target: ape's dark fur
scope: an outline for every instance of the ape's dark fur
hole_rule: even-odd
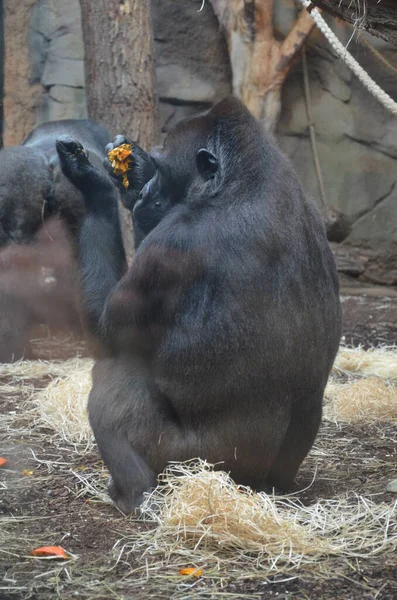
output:
[[[90,158],[96,166],[101,167],[105,156],[105,146],[109,138],[107,131],[102,127],[90,121],[67,120],[48,123],[35,129],[20,146],[1,149],[0,154],[0,363],[21,358],[28,346],[27,341],[29,330],[40,322],[48,323],[78,321],[76,308],[73,304],[75,294],[72,284],[73,262],[70,251],[70,243],[76,236],[85,209],[82,195],[62,173],[55,145],[56,138],[63,134],[74,135],[80,138],[90,154]],[[58,284],[41,286],[41,270],[42,266]],[[59,226],[61,222],[68,233],[61,232]],[[65,257],[71,263],[65,266]]]
[[[26,243],[32,240],[45,219],[55,214],[61,214],[73,229],[80,220],[84,211],[84,205],[80,192],[62,175],[55,147],[55,139],[64,134],[78,137],[84,144],[94,165],[101,166],[105,156],[105,146],[109,138],[107,131],[96,123],[86,120],[67,120],[48,123],[37,127],[26,139],[21,146],[5,148],[0,151],[0,246],[10,241],[18,243]]]
[[[167,137],[163,151],[152,154],[156,173],[142,191],[141,204],[159,200],[172,208],[142,242],[127,273],[116,208],[117,197],[108,177],[90,165],[79,143],[67,137],[56,144],[64,173],[84,193],[86,212],[80,235],[80,266],[87,319],[92,331],[102,343],[103,354],[94,367],[93,386],[89,400],[89,416],[101,454],[113,477],[110,492],[116,504],[126,513],[139,504],[143,492],[155,484],[157,474],[170,462],[201,456],[229,470],[237,482],[261,489],[269,484],[288,489],[315,438],[321,418],[323,391],[340,341],[341,321],[337,273],[318,212],[306,201],[293,169],[247,110],[234,98],[215,105],[207,114],[180,123]]]

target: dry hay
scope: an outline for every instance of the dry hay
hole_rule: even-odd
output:
[[[397,346],[388,346],[373,348],[366,350],[360,347],[356,348],[349,348],[341,345],[333,367],[333,372],[338,375],[342,374],[357,377],[376,377],[392,381],[397,381]]]
[[[325,394],[330,401],[325,406],[325,416],[330,419],[352,423],[368,423],[380,421],[388,421],[397,419],[397,387],[376,377],[368,377],[368,378],[353,380],[343,383],[337,382],[332,380],[328,383]]]
[[[85,444],[88,450],[93,445],[93,436],[88,422],[86,406],[88,397],[92,384],[91,373],[92,363],[91,359],[73,359],[64,363],[64,369],[62,374],[48,384],[46,388],[33,395],[32,399],[36,416],[36,422],[51,429],[66,442],[72,444]]]
[[[215,471],[213,466],[203,461],[171,465],[161,477],[161,483],[145,501],[141,509],[144,520],[155,523],[157,527],[124,535],[115,548],[119,551],[119,559],[125,554],[136,551],[161,561],[156,566],[189,565],[204,569],[204,574],[213,577],[240,577],[244,579],[274,575],[290,575],[297,570],[314,572],[323,577],[334,575],[330,560],[336,557],[361,558],[394,551],[397,547],[397,504],[375,503],[368,499],[354,495],[321,500],[307,507],[294,497],[279,497],[253,493],[250,489],[237,486],[225,472]]]
[[[47,377],[73,377],[73,373],[84,366],[89,369],[93,362],[88,359],[82,359],[77,357],[64,361],[24,360],[13,363],[5,363],[0,365],[0,372],[1,378],[11,378],[15,383],[26,380],[38,380]]]
[[[325,406],[325,416],[330,419],[352,423],[370,423],[393,420],[397,418],[397,369],[397,346],[364,349],[360,348],[348,348],[342,346],[337,355],[333,369],[334,376],[329,381],[324,395],[329,401]],[[338,376],[344,378],[342,381],[338,380]]]
[[[60,440],[73,445],[84,445],[87,450],[92,446],[93,440],[86,412],[87,399],[91,386],[91,379],[92,359],[75,358],[64,361],[20,361],[13,363],[1,365],[0,394],[2,398],[21,397],[26,400],[23,407],[25,414],[29,416],[33,426],[50,428]],[[82,446],[79,451],[85,451]]]

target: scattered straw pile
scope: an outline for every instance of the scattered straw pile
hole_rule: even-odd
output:
[[[40,360],[24,361],[20,361],[13,363],[9,363],[1,364],[0,371],[1,378],[11,378],[15,382],[22,380],[38,380],[48,376],[51,377],[73,377],[74,371],[84,367],[88,370],[92,365],[92,361],[88,359],[74,358],[64,361],[44,361]]]
[[[389,421],[397,418],[397,346],[374,348],[365,351],[361,348],[349,348],[341,346],[332,371],[335,376],[348,376],[349,380],[342,382],[331,377],[324,394],[330,402],[325,406],[325,416],[330,419],[352,423],[372,423],[378,421]]]
[[[397,506],[374,503],[367,499],[356,496],[322,500],[307,507],[293,497],[272,497],[263,493],[255,494],[249,489],[238,487],[225,472],[217,471],[203,460],[195,463],[173,465],[162,475],[162,484],[144,501],[142,512],[145,519],[157,523],[155,528],[124,536],[117,544],[121,554],[131,551],[148,552],[166,563],[189,564],[215,571],[248,577],[288,574],[297,568],[331,574],[326,558],[341,556],[353,558],[373,555],[397,548]]]
[[[356,377],[371,377],[373,376],[391,381],[397,381],[397,346],[372,348],[367,350],[360,348],[349,348],[341,346],[335,361],[333,369],[334,373],[339,374],[345,374]]]
[[[225,471],[214,471],[214,467],[203,461],[199,461],[195,464],[174,464],[161,477],[162,483],[147,500],[142,510],[145,516],[157,521],[159,528],[155,531],[163,540],[167,537],[187,542],[190,548],[215,549],[220,552],[240,552],[249,553],[261,558],[270,557],[272,562],[288,563],[293,562],[299,563],[303,555],[315,556],[329,552],[332,548],[327,540],[318,538],[311,527],[305,527],[297,518],[297,513],[286,510],[284,506],[265,494],[255,494],[248,488],[238,487]]]
[[[57,378],[50,382],[48,386],[34,395],[33,400],[38,422],[52,429],[67,443],[92,445],[92,433],[88,421],[86,408],[88,396],[92,385],[91,375],[92,361],[88,359],[72,359],[63,363],[63,370]]]
[[[325,413],[326,417],[331,419],[353,423],[369,423],[379,421],[388,421],[397,419],[397,387],[376,377],[353,380],[346,383],[341,383],[330,381],[326,389],[326,397],[332,401],[325,408]]]

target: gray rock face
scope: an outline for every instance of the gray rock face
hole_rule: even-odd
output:
[[[352,232],[344,243],[368,248],[370,257],[366,274],[372,276],[376,270],[377,282],[397,284],[397,119],[379,104],[338,58],[333,55],[327,42],[316,35],[313,43],[309,47],[309,72],[312,107],[316,132],[317,146],[328,202],[345,213],[353,222]],[[312,198],[319,199],[319,190],[309,135],[301,61],[291,70],[283,89],[283,108],[277,134],[281,148],[290,156],[300,175],[304,188]],[[348,48],[359,62],[390,96],[397,98],[397,78],[373,54],[367,47],[352,40]],[[390,63],[397,69],[397,50],[370,36],[366,36],[372,45],[381,51]],[[351,27],[331,22],[340,40],[346,44],[351,34]]]
[[[29,47],[31,59],[31,83],[41,83],[44,90],[37,116],[37,124],[55,119],[86,118],[87,113],[84,89],[84,50],[82,38],[81,22],[79,0],[38,0],[32,9],[29,33]]]
[[[162,131],[166,132],[179,120],[208,107],[214,101],[231,93],[231,74],[226,44],[209,0],[200,12],[201,0],[152,0],[152,10],[156,56],[156,64]]]

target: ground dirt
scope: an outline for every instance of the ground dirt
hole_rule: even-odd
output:
[[[126,530],[149,526],[130,519],[126,519],[110,504],[94,501],[88,492],[80,495],[81,489],[74,472],[98,469],[98,476],[104,475],[96,450],[82,457],[71,446],[54,444],[51,431],[45,436],[31,428],[28,415],[24,414],[19,394],[11,393],[0,401],[1,414],[14,415],[15,428],[0,432],[0,455],[10,459],[9,468],[0,470],[0,599],[46,600],[55,598],[92,600],[158,598],[279,598],[358,600],[397,600],[397,555],[387,554],[348,562],[334,559],[334,577],[323,579],[312,573],[291,572],[288,578],[236,580],[232,575],[218,587],[212,586],[210,577],[186,583],[179,580],[177,572],[169,574],[175,578],[174,588],[168,582],[166,592],[145,577],[145,563],[150,560],[150,552],[146,559],[136,552],[124,557],[117,563],[117,552],[112,548]],[[298,497],[307,505],[320,498],[330,498],[350,490],[378,501],[393,502],[397,497],[385,492],[388,481],[397,478],[396,426],[377,424],[372,426],[329,425],[320,432],[316,447],[325,450],[323,459],[316,459],[316,475],[312,485],[314,458],[309,456],[302,467],[297,483],[297,489],[304,490]],[[346,344],[370,346],[397,343],[397,290],[358,287],[345,281],[343,300],[345,318],[344,335]],[[59,544],[76,557],[62,565],[58,561],[40,560],[27,556],[37,546]],[[46,385],[48,379],[30,382],[37,388]]]

